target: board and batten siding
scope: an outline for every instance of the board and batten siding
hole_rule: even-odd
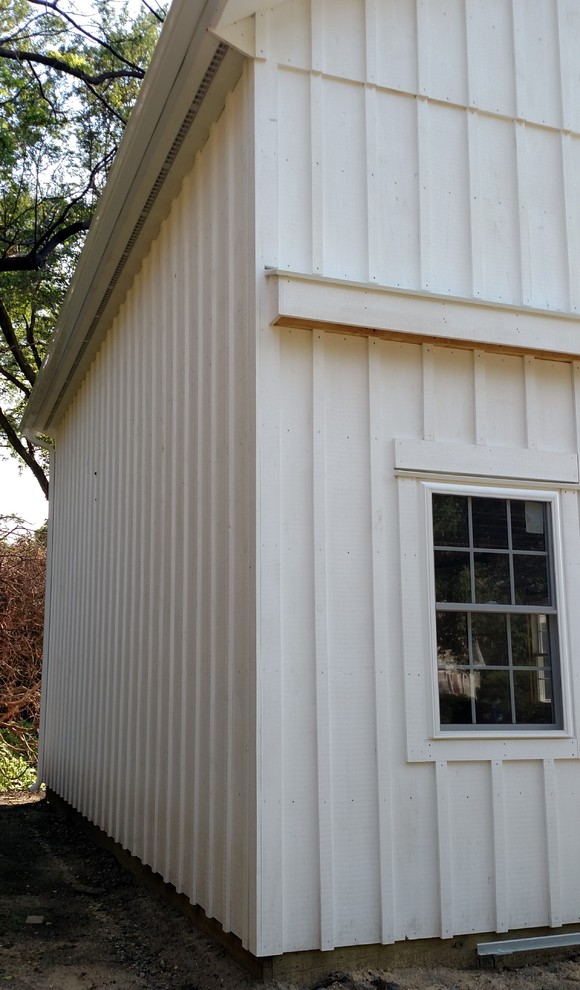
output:
[[[277,122],[277,241],[272,243],[268,263],[280,269],[429,292],[576,313],[580,305],[580,284],[575,276],[580,266],[580,85],[576,68],[580,51],[580,11],[576,0],[290,0],[256,15],[254,35],[244,21],[236,41],[255,54],[270,95],[271,119]]]
[[[280,397],[276,413],[271,406],[262,432],[279,437],[277,457],[267,439],[268,458],[262,463],[262,504],[269,503],[268,538],[260,542],[263,561],[279,548],[279,589],[269,597],[268,630],[261,632],[273,661],[264,677],[263,696],[283,699],[273,718],[265,705],[260,714],[264,805],[269,804],[265,875],[269,877],[271,900],[264,940],[272,952],[311,948],[314,931],[318,948],[572,923],[580,921],[580,871],[575,824],[580,813],[580,770],[575,738],[455,739],[433,742],[430,729],[435,661],[429,633],[430,606],[426,578],[433,561],[413,500],[418,481],[411,471],[396,472],[396,451],[429,445],[442,456],[434,476],[445,478],[450,447],[457,464],[478,449],[486,466],[489,448],[513,466],[513,474],[482,470],[488,481],[518,489],[539,483],[514,476],[518,465],[538,455],[550,471],[576,464],[580,402],[580,365],[313,331],[278,328],[270,332],[269,389]],[[563,523],[561,629],[568,661],[565,686],[572,724],[578,725],[580,625],[575,599],[580,562],[577,486],[556,482],[541,487],[557,490]],[[406,584],[407,558],[415,556],[413,585]],[[280,882],[272,887],[271,876],[278,868]]]
[[[579,109],[580,10],[573,0],[290,0],[229,29],[255,59],[258,262],[271,271],[262,292],[258,371],[259,636],[258,795],[263,842],[259,842],[259,952],[277,952],[576,923],[580,920],[580,875],[573,824],[580,810],[580,768],[578,757],[580,622],[575,602],[580,566],[578,474],[580,383],[574,315],[579,305],[580,220]],[[566,731],[522,739],[434,739],[434,665],[428,573],[431,567],[421,476],[554,491],[561,527],[559,597]],[[286,281],[291,308],[276,310],[274,285]],[[470,326],[458,348],[450,341],[461,312]],[[374,338],[372,328],[404,332],[409,342]],[[438,309],[442,296],[458,302],[455,316]],[[547,359],[553,328],[562,360]],[[493,347],[501,339],[520,354]],[[324,332],[309,316],[337,331]]]
[[[255,520],[254,335],[247,330],[255,325],[251,148],[252,76],[245,72],[200,153],[76,396],[57,425],[52,494],[53,560],[43,779],[65,799],[252,948],[255,940]]]

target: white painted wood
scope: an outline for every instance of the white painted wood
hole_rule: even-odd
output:
[[[548,759],[543,761],[544,791],[544,803],[546,818],[546,840],[549,892],[549,911],[551,927],[558,927],[562,924],[561,897],[561,870],[558,829],[558,797],[556,791],[556,781],[555,764],[553,760]]]
[[[491,763],[491,796],[493,816],[494,881],[495,905],[495,931],[500,932],[508,931],[509,927],[508,906],[508,878],[505,812],[505,803],[503,761],[494,759]]]
[[[447,763],[438,761],[435,765],[437,797],[437,821],[439,884],[441,923],[441,938],[451,938],[454,932],[454,895],[456,888],[454,881],[453,856],[453,841],[451,831],[452,824],[449,798],[447,773],[448,767]]]
[[[57,721],[46,746],[61,769],[50,780],[65,797],[249,944],[256,917],[249,918],[249,905],[256,902],[249,871],[249,828],[255,834],[255,785],[248,781],[255,745],[249,684],[253,682],[253,585],[245,578],[252,563],[248,538],[253,526],[251,412],[247,386],[251,352],[248,337],[238,340],[239,323],[251,321],[251,268],[241,265],[241,246],[250,235],[248,177],[233,169],[246,153],[250,79],[243,79],[195,165],[194,180],[185,186],[57,435],[57,447],[62,465],[55,536],[60,532],[64,547],[54,561],[59,620],[53,623],[51,655],[60,655],[51,705]],[[229,270],[228,292],[219,298],[209,279],[221,256],[237,258]],[[188,415],[194,458],[191,464],[174,438]],[[184,400],[191,381],[195,383],[197,409]],[[219,589],[232,587],[235,572],[235,603]],[[232,430],[229,447],[221,443],[229,421]],[[198,560],[185,561],[185,549],[194,550]],[[81,766],[90,769],[90,781],[84,781]],[[65,754],[79,751],[78,764]],[[208,506],[215,514],[208,526]]]
[[[515,77],[513,53],[513,29],[511,4],[501,0],[467,0],[466,17],[470,105],[492,113],[511,118],[516,117],[515,94]]]
[[[579,610],[574,608],[580,579],[578,289],[580,202],[577,72],[580,26],[573,0],[299,0],[255,5],[235,0],[215,27],[247,53],[257,51],[209,132],[94,361],[57,425],[51,540],[50,673],[45,689],[45,777],[52,786],[260,955],[575,922],[580,916],[575,824],[580,806],[577,733],[580,715]],[[494,491],[503,484],[553,499],[564,718],[561,731],[445,733],[438,728],[431,591],[432,558],[425,485],[436,478]]]
[[[504,798],[507,857],[509,928],[545,925],[550,924],[548,872],[546,851],[545,808],[542,762],[506,763],[504,767]],[[529,808],[539,808],[543,814],[529,815]],[[529,869],[529,861],[534,861],[534,870]]]
[[[286,325],[313,326],[325,325],[399,332],[420,339],[426,336],[467,343],[476,347],[491,345],[500,350],[504,347],[544,352],[549,355],[576,356],[579,349],[576,318],[539,309],[442,298],[438,293],[412,292],[366,283],[355,283],[342,279],[317,279],[306,273],[272,272],[271,277],[277,281],[276,319]]]
[[[426,472],[441,474],[470,475],[478,477],[515,478],[526,479],[533,483],[552,482],[563,484],[577,484],[579,479],[577,454],[562,454],[558,452],[527,449],[488,447],[441,441],[418,441],[394,439],[394,467],[399,470]]]
[[[385,546],[386,517],[388,508],[383,481],[384,448],[385,444],[381,414],[381,386],[380,345],[378,341],[368,340],[370,461],[371,495],[373,619],[373,636],[375,687],[375,713],[377,768],[377,785],[381,906],[381,942],[386,943],[394,942],[396,909],[392,879],[394,874],[393,809],[390,720],[384,715],[391,684],[386,659],[389,654],[389,638],[387,625],[384,620],[385,603],[389,598],[389,591],[387,573],[389,556]]]
[[[312,414],[313,442],[312,446],[313,472],[314,622],[314,635],[316,674],[315,696],[316,702],[316,726],[318,814],[318,838],[320,881],[320,944],[322,949],[334,948],[336,936],[334,908],[335,888],[333,856],[333,779],[331,733],[331,676],[329,646],[329,627],[332,617],[329,613],[327,563],[328,559],[326,441],[326,382],[324,341],[320,333],[313,338],[312,371],[313,406]]]

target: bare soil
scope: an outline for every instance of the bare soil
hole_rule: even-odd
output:
[[[0,795],[0,985],[19,990],[220,990],[306,990],[304,984],[260,984],[241,970],[218,945],[193,928],[183,916],[138,885],[111,854],[94,845],[83,828],[39,796],[24,794]],[[308,990],[504,990],[569,990],[580,985],[580,958],[508,971],[411,968],[386,971],[366,970],[353,973],[336,973],[308,985]]]

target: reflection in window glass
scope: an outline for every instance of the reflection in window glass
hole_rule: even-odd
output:
[[[438,679],[441,726],[490,728],[547,726],[560,727],[560,710],[554,695],[554,677],[556,637],[556,611],[551,578],[549,531],[549,503],[530,500],[454,495],[433,493],[434,549]]]

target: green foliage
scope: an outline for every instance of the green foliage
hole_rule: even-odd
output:
[[[21,756],[15,753],[0,733],[0,793],[9,791],[18,790],[31,786],[34,782],[36,777],[36,772],[33,766]]]
[[[136,15],[134,4],[96,0],[89,4],[66,0],[0,0],[0,451],[16,452],[34,473],[46,494],[47,486],[44,457],[18,434],[18,423],[43,360],[80,249],[155,44],[163,18],[163,5],[155,0],[143,1]]]

